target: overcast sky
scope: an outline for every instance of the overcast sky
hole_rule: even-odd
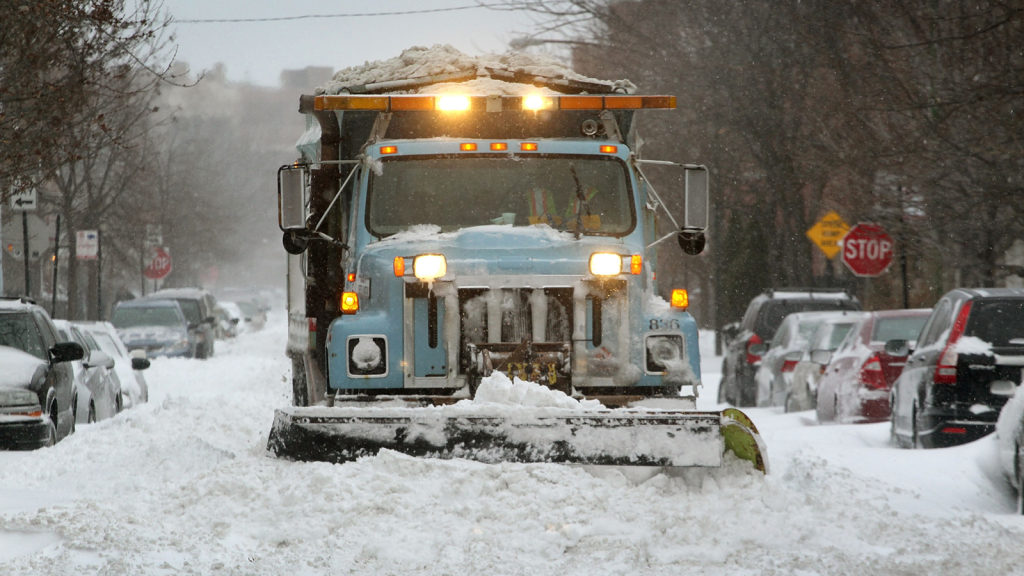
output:
[[[277,87],[281,70],[325,65],[336,70],[396,56],[406,48],[418,45],[450,44],[461,51],[471,54],[505,51],[509,41],[530,31],[534,24],[529,14],[478,8],[476,0],[377,0],[373,2],[357,2],[342,0],[305,0],[301,3],[277,0],[164,0],[164,8],[176,21],[172,26],[177,46],[176,61],[188,63],[195,74],[220,62],[226,66],[228,80]],[[192,20],[216,20],[269,19],[265,21],[228,22],[188,22]],[[336,17],[305,17],[323,15],[347,15]]]

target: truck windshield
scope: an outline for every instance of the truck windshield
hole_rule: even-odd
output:
[[[390,235],[420,224],[436,225],[445,232],[476,226],[496,224],[518,226],[547,225],[560,230],[575,231],[579,228],[583,234],[594,235],[624,236],[634,229],[635,214],[624,163],[614,157],[568,156],[461,156],[456,157],[420,156],[389,159],[382,163],[382,168],[371,176],[367,205],[367,226],[371,233],[379,237]]]

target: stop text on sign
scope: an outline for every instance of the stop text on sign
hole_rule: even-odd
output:
[[[849,230],[842,240],[842,258],[847,267],[857,276],[876,276],[887,270],[892,261],[894,244],[891,238],[881,226],[871,223],[860,223]]]
[[[867,239],[862,238],[844,242],[844,249],[846,257],[852,259],[856,259],[879,260],[891,255],[892,251],[892,244],[889,240],[875,238]]]

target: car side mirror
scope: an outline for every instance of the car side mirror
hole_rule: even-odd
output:
[[[133,357],[131,360],[132,370],[144,370],[150,367],[151,363],[148,358]]]
[[[62,342],[54,345],[50,350],[50,355],[53,362],[58,363],[84,359],[85,354],[84,350],[81,345],[75,342]]]
[[[885,343],[884,349],[886,353],[892,356],[907,356],[912,350],[909,342],[903,339],[895,339],[889,340]]]
[[[767,352],[768,348],[767,344],[763,343],[757,343],[749,346],[748,350],[749,354],[757,356],[763,356]]]

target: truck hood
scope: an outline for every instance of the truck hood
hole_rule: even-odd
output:
[[[624,254],[639,252],[639,247],[630,250],[624,238],[604,236],[581,236],[578,240],[571,232],[562,232],[547,226],[516,227],[501,225],[488,225],[447,233],[439,233],[436,226],[420,226],[389,237],[367,247],[364,257],[379,261],[379,265],[390,269],[393,259],[398,256],[409,257],[429,253],[439,253],[444,255],[448,263],[449,276],[497,274],[587,274],[586,266],[592,252],[609,251]],[[373,265],[365,260],[358,266]]]

